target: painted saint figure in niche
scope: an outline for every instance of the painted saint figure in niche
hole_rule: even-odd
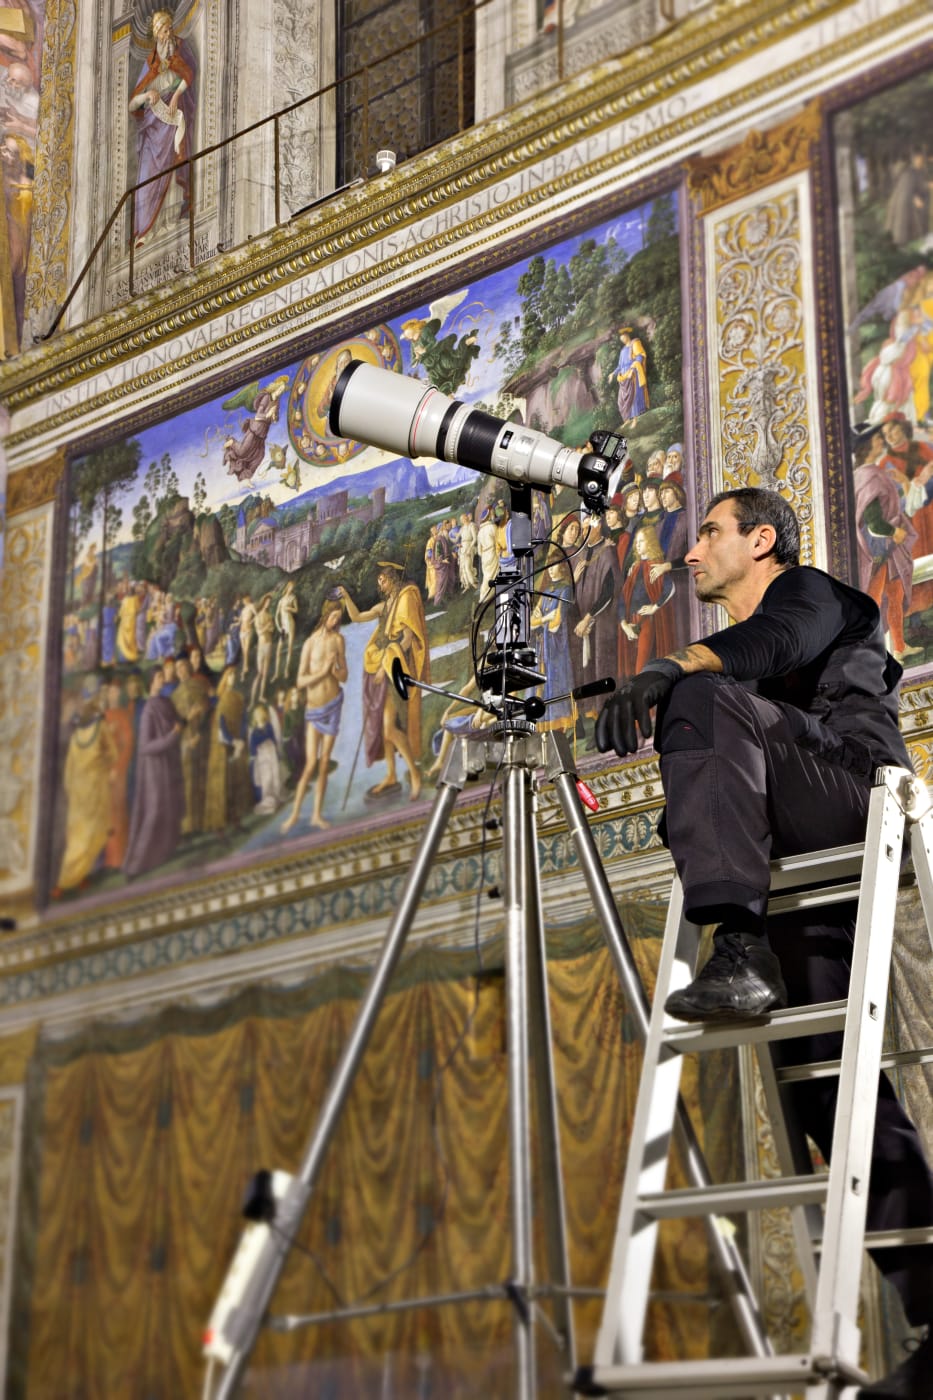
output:
[[[26,275],[31,232],[33,208],[34,167],[31,148],[25,136],[7,133],[0,139],[0,168],[2,172],[8,243],[9,268],[12,285],[15,316],[18,334],[22,332],[25,310]]]
[[[161,174],[134,195],[134,230],[136,246],[140,247],[153,228],[169,191],[173,175],[182,192],[179,218],[187,217],[189,212],[190,186],[189,167],[184,163],[190,152],[196,103],[194,87],[197,67],[192,49],[175,31],[171,11],[159,10],[153,14],[151,23],[154,46],[130,98],[129,107],[136,126],[137,184]]]
[[[39,107],[39,90],[44,29],[44,0],[19,0],[0,8],[0,167],[2,171],[5,219],[0,224],[0,279],[3,299],[11,314],[9,324],[0,324],[0,346],[6,354],[16,353],[22,340],[25,317],[26,276],[32,227],[34,176]]]

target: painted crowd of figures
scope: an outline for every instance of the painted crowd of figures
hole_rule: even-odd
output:
[[[691,588],[684,557],[688,547],[681,443],[650,455],[643,473],[630,475],[604,515],[584,522],[573,511],[560,521],[546,562],[547,577],[532,615],[532,629],[539,637],[539,659],[546,680],[543,695],[549,701],[579,686],[606,677],[631,677],[650,659],[686,643],[691,631]],[[564,699],[549,705],[543,727],[568,727],[574,722],[571,701]],[[596,716],[599,700],[584,701],[583,716]]]
[[[210,597],[183,603],[150,583],[124,578],[109,592],[98,623],[87,605],[66,616],[65,670],[85,670],[65,709],[62,739],[65,818],[51,882],[55,896],[82,888],[96,875],[109,872],[135,878],[167,864],[194,838],[214,837],[224,843],[257,826],[253,818],[276,818],[279,832],[326,828],[336,813],[326,803],[333,748],[343,723],[347,688],[360,705],[359,756],[365,766],[384,765],[381,777],[362,794],[367,802],[420,797],[423,777],[435,776],[444,757],[444,737],[471,720],[467,707],[451,704],[425,755],[420,696],[403,701],[391,686],[391,664],[397,656],[410,676],[430,680],[429,618],[440,618],[455,595],[468,595],[492,625],[494,580],[501,565],[511,559],[510,507],[501,496],[431,523],[424,552],[424,585],[413,582],[400,559],[378,559],[377,602],[360,607],[345,587],[335,586],[311,628],[303,628],[294,580],[256,600],[244,592],[226,610]],[[552,520],[546,499],[535,493],[534,535],[549,542],[536,552],[537,594],[530,618],[548,701],[595,677],[633,674],[648,658],[682,643],[689,634],[689,596],[681,445],[675,444],[630,472],[604,518],[584,519],[574,510]],[[344,621],[374,624],[363,653],[362,675],[350,676],[343,631]],[[90,603],[98,593],[99,565],[92,546],[75,572],[75,603]],[[575,718],[568,699],[550,705],[544,725],[570,728]]]

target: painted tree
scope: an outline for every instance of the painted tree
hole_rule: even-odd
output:
[[[100,521],[99,575],[97,589],[97,662],[101,659],[102,620],[109,579],[109,552],[116,542],[122,525],[123,515],[120,499],[136,482],[141,454],[139,441],[131,439],[109,445],[88,454],[74,468],[71,487],[74,516],[80,536],[86,538],[96,522]]]
[[[545,332],[546,328],[542,313],[541,303],[546,273],[546,266],[543,258],[539,255],[530,259],[526,271],[518,278],[517,289],[523,299],[522,308],[522,322],[520,340],[523,355],[527,358],[533,355],[538,348]]]
[[[207,485],[203,472],[199,472],[196,477],[194,485],[193,496],[193,508],[196,515],[203,514],[207,501]]]
[[[546,265],[544,279],[540,299],[540,311],[549,340],[555,341],[559,332],[573,309],[574,303],[572,283],[569,272],[565,264],[558,265],[555,259],[549,259]]]

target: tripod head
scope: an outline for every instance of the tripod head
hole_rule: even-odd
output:
[[[480,698],[470,697],[408,676],[399,658],[395,657],[390,671],[394,687],[402,699],[407,700],[412,687],[442,695],[493,715],[504,730],[530,730],[545,715],[548,705],[570,698],[577,700],[615,690],[615,680],[607,677],[546,700],[536,695],[518,699],[517,692],[541,686],[547,677],[537,669],[537,658],[531,635],[531,618],[534,571],[533,556],[536,542],[532,538],[531,487],[510,483],[511,505],[509,528],[510,554],[501,560],[494,584],[494,619],[490,644],[479,658],[474,658],[474,676]]]

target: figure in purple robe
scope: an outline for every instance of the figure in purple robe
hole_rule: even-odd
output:
[[[140,246],[155,223],[169,190],[173,174],[183,194],[180,217],[189,215],[190,171],[185,161],[190,154],[196,106],[194,85],[197,68],[191,48],[175,34],[171,12],[159,10],[152,16],[152,31],[155,44],[130,98],[129,109],[136,123],[137,183],[161,174],[136,192],[134,199],[134,232],[136,247]]]
[[[251,479],[262,463],[266,452],[266,439],[272,424],[278,421],[279,414],[278,403],[288,386],[289,381],[287,375],[281,375],[264,388],[255,383],[223,403],[224,410],[247,407],[252,415],[244,421],[241,440],[237,441],[232,435],[224,440],[223,460],[229,474],[235,476],[239,481]]]
[[[443,605],[447,599],[454,591],[457,568],[454,550],[451,543],[445,522],[439,529],[434,541],[434,556],[435,586],[432,600],[435,605]]]
[[[184,782],[180,748],[182,725],[172,701],[163,694],[164,671],[158,666],[151,675],[149,696],[141,713],[136,751],[135,785],[127,849],[123,869],[126,876],[137,876],[155,868],[169,859],[178,845],[185,808]]]

